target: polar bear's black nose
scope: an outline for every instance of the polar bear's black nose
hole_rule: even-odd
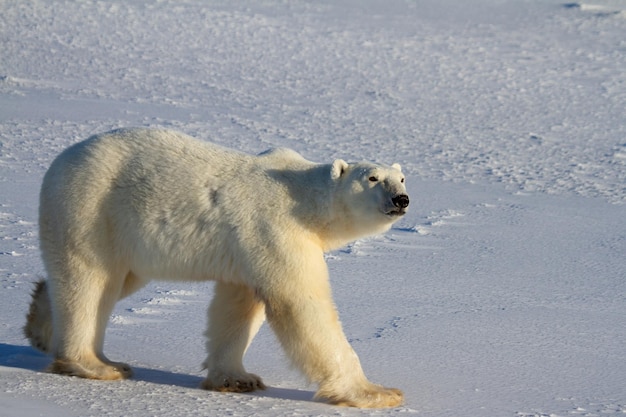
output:
[[[404,194],[400,194],[392,198],[392,201],[395,206],[399,208],[404,208],[408,207],[409,203],[409,199],[408,195]]]

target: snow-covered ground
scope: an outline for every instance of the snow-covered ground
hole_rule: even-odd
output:
[[[0,416],[270,416],[418,414],[424,416],[612,416],[626,413],[626,0],[593,0],[589,3],[552,0],[445,0],[253,1],[229,2],[198,0],[3,0],[0,11]],[[365,411],[333,407],[310,401],[315,389],[290,368],[267,325],[251,345],[245,364],[272,387],[268,391],[245,395],[211,393],[198,389],[204,352],[202,335],[213,284],[154,283],[118,305],[110,322],[105,350],[111,358],[132,363],[137,377],[124,382],[95,382],[42,373],[49,360],[28,346],[21,333],[32,283],[44,273],[37,248],[37,198],[42,176],[52,159],[65,147],[94,133],[122,126],[165,126],[253,154],[273,146],[288,146],[321,163],[336,158],[402,163],[407,178],[412,210],[388,234],[356,242],[327,256],[335,295],[344,327],[371,380],[405,390],[407,404],[396,410]]]

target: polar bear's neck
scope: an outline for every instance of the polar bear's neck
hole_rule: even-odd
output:
[[[334,213],[329,219],[324,228],[319,231],[320,239],[323,243],[323,250],[326,252],[342,247],[349,243],[364,237],[383,233],[390,228],[392,222],[387,222],[376,224],[365,222],[361,219],[350,218],[348,214],[341,215],[341,210],[335,212],[331,209]]]
[[[314,238],[322,250],[326,252],[343,246],[357,239],[386,231],[392,223],[384,221],[378,223],[356,217],[355,210],[351,210],[342,197],[337,181],[333,180],[330,175],[331,169],[331,164],[316,164],[303,160],[298,160],[278,168],[274,166],[266,172],[277,191],[275,195],[280,196],[286,191],[289,197],[286,201],[285,214],[308,232],[308,236]]]

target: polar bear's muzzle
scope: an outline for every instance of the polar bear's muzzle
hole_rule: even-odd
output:
[[[390,199],[393,204],[393,208],[386,210],[385,214],[389,216],[400,216],[406,214],[406,209],[409,205],[409,196],[405,194],[399,194]]]

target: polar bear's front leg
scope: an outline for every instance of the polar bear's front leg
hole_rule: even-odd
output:
[[[332,404],[364,408],[372,408],[395,407],[403,403],[403,394],[399,389],[381,387],[368,381],[363,371],[358,357],[348,342],[343,332],[331,295],[326,268],[322,271],[318,267],[317,274],[308,278],[291,280],[286,292],[274,293],[265,299],[268,320],[290,358],[305,374],[310,381],[318,383],[320,387],[315,397]]]
[[[208,356],[203,366],[208,369],[208,376],[201,385],[204,389],[228,392],[247,392],[266,388],[261,379],[256,375],[246,372],[243,365],[243,357],[251,341],[258,331],[265,318],[265,309],[263,304],[247,286],[218,282],[215,287],[215,294],[209,309],[209,325],[205,334],[208,338],[207,345]]]

